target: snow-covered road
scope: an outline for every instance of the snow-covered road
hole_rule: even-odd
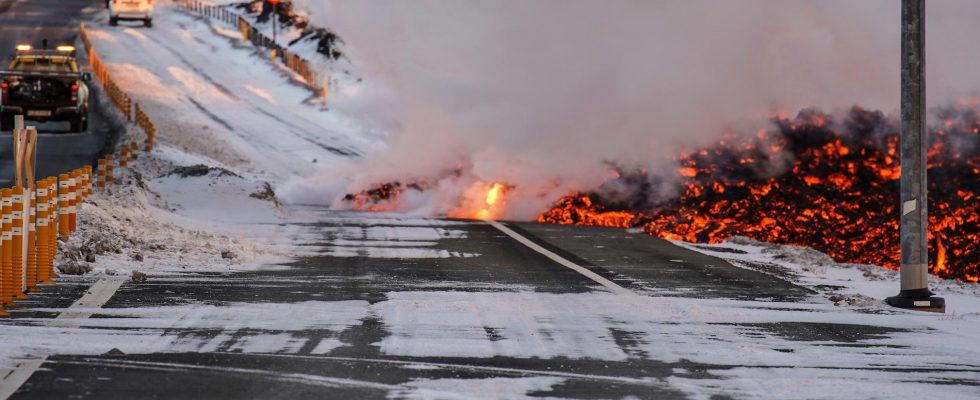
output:
[[[626,230],[505,222],[505,231],[483,222],[342,212],[277,205],[271,186],[323,164],[352,159],[383,143],[383,136],[335,110],[325,111],[321,100],[238,38],[238,32],[195,17],[163,1],[152,29],[106,26],[104,17],[90,22],[91,37],[116,78],[158,123],[162,147],[121,174],[121,183],[92,198],[81,210],[82,231],[63,246],[63,262],[87,263],[85,255],[96,257],[89,275],[64,279],[12,311],[14,318],[0,323],[0,379],[8,372],[36,369],[13,398],[390,398],[429,399],[616,398],[909,398],[976,399],[980,392],[980,289],[974,284],[933,282],[950,307],[946,315],[893,310],[881,301],[899,287],[895,274],[876,267],[839,265],[811,251],[739,240],[710,247],[673,243]],[[70,306],[99,279],[123,283],[101,307]],[[136,270],[147,274],[145,283],[129,279]]]
[[[298,82],[291,84],[286,82],[296,78],[284,68],[274,65],[242,39],[236,28],[219,23],[203,20],[180,11],[176,5],[164,3],[159,5],[154,28],[146,29],[138,25],[110,27],[100,20],[89,24],[89,31],[96,49],[110,65],[110,70],[120,85],[128,90],[150,116],[156,118],[162,144],[238,172],[255,174],[265,180],[281,181],[294,175],[305,176],[321,165],[358,156],[381,143],[381,136],[362,129],[355,120],[333,112],[326,112],[326,101]]]

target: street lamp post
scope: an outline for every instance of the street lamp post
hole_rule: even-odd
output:
[[[928,257],[927,226],[928,222],[927,195],[927,163],[926,156],[927,144],[925,128],[926,87],[925,80],[925,0],[902,0],[901,59],[901,116],[900,139],[901,147],[900,214],[900,232],[901,254],[900,271],[901,289],[898,295],[887,298],[886,302],[894,307],[937,312],[945,312],[945,300],[934,296],[928,288]]]

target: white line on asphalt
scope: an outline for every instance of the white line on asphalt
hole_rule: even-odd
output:
[[[121,286],[125,282],[125,278],[121,277],[112,277],[108,278],[103,278],[98,281],[80,298],[55,318],[56,320],[65,319],[73,319],[75,320],[88,318],[92,315],[108,301]],[[79,326],[79,324],[63,323],[59,322],[54,324],[57,326]]]
[[[245,368],[208,365],[200,365],[165,362],[127,360],[114,360],[110,361],[87,358],[84,362],[74,361],[62,361],[65,364],[108,367],[113,368],[128,368],[167,372],[185,372],[194,371],[215,372],[240,375],[249,374],[291,383],[329,387],[359,387],[391,391],[404,388],[404,386],[345,378],[339,378],[300,373],[279,372]]]
[[[48,325],[62,327],[78,327],[82,324],[80,320],[88,318],[109,300],[124,282],[126,278],[118,277],[101,278],[79,299],[53,319]],[[41,366],[48,356],[44,355],[39,357],[22,362],[4,376],[0,377],[0,399],[6,399],[13,395]]]
[[[663,383],[655,378],[637,378],[603,375],[595,375],[547,370],[543,370],[486,366],[469,364],[457,364],[410,360],[401,360],[313,355],[283,354],[262,354],[261,357],[288,358],[322,361],[340,361],[352,363],[369,363],[399,365],[408,367],[421,366],[456,370],[494,373],[524,376],[532,375],[549,376],[584,380],[603,381],[642,385],[659,385]],[[235,356],[252,356],[256,354],[228,353]]]
[[[486,220],[485,222],[531,249],[568,268],[571,269],[605,287],[617,295],[636,296],[637,294],[587,269],[572,262],[549,250],[537,244],[502,224],[496,221],[490,220]]]

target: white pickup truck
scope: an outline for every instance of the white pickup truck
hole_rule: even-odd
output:
[[[142,20],[147,28],[152,26],[153,0],[107,0],[110,13],[110,25],[114,26],[118,25],[118,20]]]

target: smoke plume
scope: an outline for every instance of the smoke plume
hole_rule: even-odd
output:
[[[674,174],[671,159],[681,152],[716,141],[725,131],[764,129],[770,116],[812,106],[826,110],[848,109],[854,104],[891,113],[898,112],[900,2],[892,0],[739,0],[630,1],[558,0],[517,1],[429,0],[398,2],[371,0],[296,0],[317,25],[330,27],[343,38],[354,69],[364,80],[356,90],[341,90],[330,98],[332,108],[358,116],[390,133],[385,147],[355,162],[331,165],[309,177],[293,180],[280,189],[287,201],[338,205],[343,196],[389,181],[426,181],[428,189],[406,196],[400,210],[426,214],[444,214],[456,208],[471,186],[480,182],[504,182],[514,188],[508,194],[505,218],[530,219],[568,192],[593,189],[610,177],[610,165]],[[930,1],[927,8],[929,104],[937,104],[980,86],[980,48],[974,43],[980,35],[980,3],[966,0]]]

